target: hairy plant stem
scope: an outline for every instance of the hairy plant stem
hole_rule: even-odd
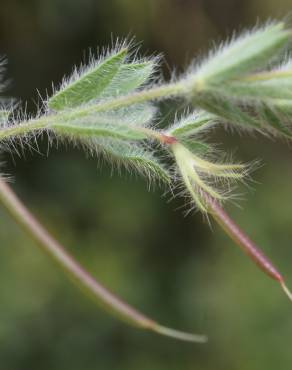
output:
[[[54,125],[56,125],[60,122],[69,121],[87,116],[96,113],[121,108],[148,101],[159,99],[166,99],[175,96],[184,96],[186,88],[184,83],[178,82],[160,86],[155,86],[151,88],[138,91],[131,94],[111,99],[102,101],[96,104],[82,106],[77,109],[69,109],[66,111],[50,113],[42,117],[33,119],[14,125],[0,128],[0,141],[22,136],[30,134],[34,132],[46,129],[54,129]],[[153,129],[150,136],[153,136]]]
[[[134,325],[139,327],[144,328],[179,339],[202,342],[207,339],[203,336],[185,333],[161,326],[124,302],[107,290],[82,268],[64,249],[39,223],[20,201],[6,183],[0,177],[0,200],[13,216],[51,257],[84,289],[115,314]],[[77,109],[72,109],[60,112],[51,112],[42,117],[29,120],[16,125],[0,128],[0,141],[31,134],[37,132],[58,127],[58,123],[79,119],[99,112],[108,111],[154,100],[160,100],[178,96],[186,96],[190,91],[190,86],[183,81],[144,89],[131,94],[102,101],[95,104],[82,106]],[[209,212],[230,238],[267,274],[279,283],[286,294],[292,301],[292,295],[285,284],[284,278],[252,240],[247,236],[216,201],[203,191],[202,195],[207,204]],[[144,132],[149,137],[167,145],[171,145],[177,142],[176,138],[151,128],[136,128]]]
[[[187,90],[186,86],[184,82],[177,82],[175,83],[170,83],[165,85],[157,86],[148,89],[144,89],[125,96],[118,97],[114,99],[106,100],[102,101],[96,105],[85,107],[84,111],[80,109],[80,115],[98,112],[115,109],[154,100],[161,99],[165,99],[170,98],[176,96],[181,96],[185,95]]]
[[[0,201],[5,207],[11,215],[20,225],[37,243],[48,255],[54,259],[57,263],[79,287],[116,316],[137,327],[150,330],[160,334],[187,341],[200,342],[202,343],[206,341],[205,335],[197,335],[183,332],[162,326],[127,304],[108,290],[93,278],[64,248],[57,240],[55,240],[24,205],[5,181],[0,176]]]
[[[24,123],[18,123],[17,125],[13,125],[0,128],[0,141],[8,140],[11,138],[15,138],[24,136],[44,129],[49,126],[50,122],[49,116],[45,116],[47,117],[38,118],[23,122]]]

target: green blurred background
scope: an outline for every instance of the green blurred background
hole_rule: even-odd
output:
[[[210,339],[208,345],[196,345],[175,341],[126,326],[99,309],[68,281],[63,274],[14,223],[4,210],[0,210],[0,370],[33,369],[174,370],[186,369],[227,370],[291,369],[292,306],[275,283],[260,272],[214,224],[212,230],[199,214],[184,216],[182,211],[183,201],[165,196],[165,189],[154,188],[149,192],[145,180],[127,175],[116,176],[106,164],[100,165],[80,151],[60,145],[58,149],[51,149],[48,158],[33,151],[19,155],[3,154],[0,160],[5,161],[5,171],[13,177],[16,191],[47,227],[100,281],[144,312],[165,324],[178,328],[207,333]],[[7,75],[13,81],[9,93],[27,103],[28,109],[34,113],[39,91],[42,97],[51,92],[51,82],[56,83],[88,54],[88,50],[107,45],[116,37],[135,36],[143,54],[163,53],[165,57],[164,71],[166,78],[174,67],[180,73],[192,58],[209,48],[214,40],[221,40],[234,29],[240,29],[269,18],[286,16],[292,7],[290,0],[105,0],[0,0],[0,53],[6,55],[9,61]],[[245,199],[239,202],[240,208],[231,204],[227,207],[232,215],[264,249],[280,268],[292,287],[292,206],[291,197],[292,175],[292,151],[286,143],[217,130],[212,139],[234,153],[235,158],[246,160],[262,158],[264,165],[254,173],[250,188],[239,189]],[[46,139],[40,141],[42,152],[46,154]]]

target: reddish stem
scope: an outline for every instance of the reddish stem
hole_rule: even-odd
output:
[[[205,194],[204,197],[206,200],[211,211],[212,215],[217,222],[225,231],[236,244],[240,246],[243,251],[257,264],[259,268],[263,270],[269,276],[280,283],[284,281],[284,278],[269,259],[259,248],[245,233],[230,217],[218,203],[212,198]]]
[[[0,201],[7,209],[13,217],[35,240],[68,274],[72,278],[77,282],[80,287],[88,293],[112,313],[131,324],[141,328],[148,329],[160,334],[182,340],[203,343],[207,340],[206,336],[182,332],[163,326],[132,307],[108,290],[89,274],[64,248],[57,240],[55,240],[24,205],[4,180],[0,178]]]
[[[229,216],[219,204],[218,202],[205,193],[202,192],[202,195],[207,203],[210,211],[213,217],[216,221],[225,231],[234,242],[256,263],[258,267],[274,280],[278,281],[284,292],[292,302],[292,294],[286,285],[284,279],[282,275],[273,264],[269,259],[260,249],[245,233]]]
[[[159,136],[159,140],[164,144],[168,144],[169,145],[177,143],[179,141],[173,136],[172,136],[165,134],[161,133]]]
[[[145,316],[110,292],[93,278],[80,264],[75,261],[71,255],[67,253],[62,245],[50,235],[46,229],[45,229],[22,203],[6,182],[0,178],[0,197],[1,201],[6,207],[12,215],[25,230],[30,232],[30,234],[33,238],[41,247],[45,249],[47,253],[61,265],[71,278],[73,277],[80,287],[84,288],[96,298],[102,301],[106,306],[110,306],[115,313],[135,325],[147,328],[154,325],[154,321]]]

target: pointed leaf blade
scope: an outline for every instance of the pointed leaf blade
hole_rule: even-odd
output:
[[[105,156],[110,162],[114,161],[118,166],[122,165],[127,168],[129,167],[133,169],[150,180],[154,179],[166,183],[170,183],[170,174],[160,161],[150,152],[146,150],[143,146],[119,140],[110,140],[98,139],[89,141],[87,144],[92,152],[103,152]]]
[[[198,155],[203,155],[210,151],[210,145],[207,144],[199,141],[195,141],[191,139],[182,139],[184,140],[180,140],[180,143],[184,145],[189,151]]]
[[[246,101],[255,102],[255,99],[262,101],[269,99],[292,99],[292,70],[288,71],[281,71],[275,70],[268,72],[262,72],[257,74],[253,74],[241,79],[238,79],[225,84],[221,89],[222,93],[235,99]],[[220,93],[219,88],[216,92]]]
[[[291,35],[291,31],[287,29],[284,22],[271,23],[266,26],[244,34],[235,39],[233,39],[226,45],[219,47],[217,51],[213,52],[209,58],[196,72],[197,80],[207,82],[207,84],[219,83],[225,81],[254,70],[267,64],[287,43]]]
[[[155,64],[149,60],[148,62],[138,63],[131,63],[122,65],[117,73],[105,89],[100,93],[99,98],[117,97],[118,96],[124,95],[138,88],[147,82],[152,74],[153,73]]]
[[[110,155],[115,157],[124,162],[129,164],[133,167],[140,173],[144,175],[150,179],[154,178],[163,182],[170,182],[170,177],[168,171],[164,167],[151,153],[140,147],[134,147],[129,145],[125,145],[125,143],[119,143],[119,145],[114,145],[110,147],[112,148],[107,147],[107,150]]]
[[[182,118],[171,127],[169,129],[167,132],[171,135],[177,137],[189,137],[196,134],[210,126],[216,124],[216,117],[206,112],[195,112],[192,114]]]
[[[144,104],[134,105],[130,107],[122,108],[105,112],[101,112],[93,114],[89,114],[80,118],[74,118],[74,114],[70,114],[69,118],[65,118],[65,115],[58,115],[57,118],[53,117],[49,127],[59,133],[70,137],[73,139],[100,138],[104,137],[129,141],[145,140],[151,136],[151,132],[148,128],[155,114],[156,110],[151,104]]]
[[[108,57],[103,61],[85,71],[79,76],[75,76],[73,80],[66,84],[54,95],[48,100],[48,107],[53,110],[58,111],[79,106],[97,98],[110,83],[119,70],[127,55],[127,49],[123,48],[119,52]]]
[[[92,120],[92,116],[84,119],[68,122],[55,122],[50,126],[58,133],[72,137],[72,139],[105,137],[131,141],[136,140],[143,140],[148,138],[147,133],[143,129],[143,128],[126,125],[122,123],[116,122],[114,124],[106,119],[99,117],[95,117]]]

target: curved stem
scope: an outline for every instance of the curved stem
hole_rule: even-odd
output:
[[[22,227],[38,244],[38,245],[52,257],[58,265],[62,267],[69,276],[87,293],[108,310],[123,320],[137,327],[149,330],[178,339],[196,342],[205,342],[207,338],[203,335],[195,335],[174,330],[160,325],[123,301],[104,287],[91,276],[64,248],[58,241],[54,239],[23,204],[5,181],[0,176],[0,201],[6,208],[12,216]]]

